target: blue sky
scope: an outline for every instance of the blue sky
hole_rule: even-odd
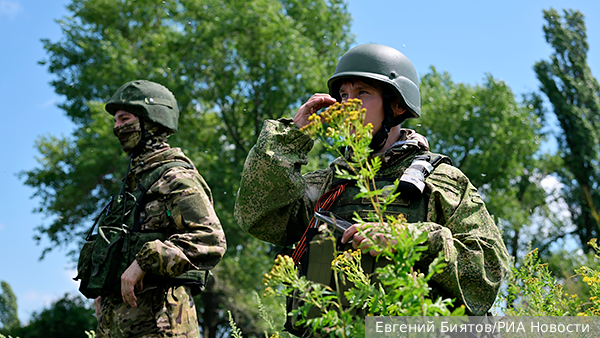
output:
[[[77,284],[71,280],[74,273],[64,250],[52,252],[42,261],[38,260],[46,241],[37,246],[33,240],[36,226],[50,222],[44,215],[31,212],[40,204],[39,198],[32,198],[33,190],[23,185],[23,180],[17,177],[18,172],[39,167],[36,161],[35,140],[41,135],[69,135],[74,127],[56,105],[64,99],[54,93],[49,83],[53,79],[43,66],[36,64],[45,57],[40,39],[45,38],[56,41],[61,38],[60,26],[53,21],[66,15],[66,0],[0,0],[0,101],[3,105],[1,115],[4,128],[0,135],[0,142],[4,148],[0,170],[0,279],[9,282],[18,299],[19,315],[22,321],[27,321],[33,311],[39,311],[66,292],[77,292]],[[537,90],[538,86],[532,67],[536,61],[547,59],[552,51],[544,39],[542,10],[552,7],[558,9],[569,8],[581,11],[585,16],[590,48],[588,61],[597,79],[600,73],[600,2],[596,0],[457,1],[353,0],[349,1],[349,9],[353,17],[352,31],[358,44],[373,42],[389,45],[403,52],[414,64],[419,75],[424,75],[433,64],[439,71],[448,71],[456,82],[474,84],[482,82],[486,73],[506,82],[518,94]]]

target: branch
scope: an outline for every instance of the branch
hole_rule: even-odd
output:
[[[585,197],[586,202],[591,211],[591,213],[599,229],[600,229],[600,216],[594,205],[592,197],[589,188],[590,187],[586,184],[581,186],[583,192]]]
[[[243,144],[240,139],[236,134],[239,134],[233,129],[237,129],[232,125],[232,122],[227,116],[226,110],[223,104],[219,104],[219,106],[221,110],[224,123],[227,131],[233,142],[236,146],[236,148],[243,152],[243,153],[247,153],[248,152],[246,148]],[[234,107],[235,103],[231,106],[231,111],[234,111]]]

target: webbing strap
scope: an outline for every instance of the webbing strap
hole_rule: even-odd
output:
[[[347,186],[348,182],[338,185],[321,196],[317,201],[314,210],[316,212],[323,210],[328,210],[333,204],[336,200],[343,192]],[[313,216],[301,238],[300,241],[294,250],[292,254],[292,259],[296,265],[304,255],[306,251],[307,247],[307,234],[312,227],[313,229],[316,225],[316,218]]]

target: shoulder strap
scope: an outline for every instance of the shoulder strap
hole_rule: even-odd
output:
[[[180,161],[172,161],[174,162],[169,162],[158,167],[151,172],[142,179],[140,183],[138,183],[137,189],[139,192],[139,196],[136,197],[136,204],[135,208],[134,217],[133,231],[137,232],[141,230],[141,223],[140,216],[142,207],[145,205],[144,200],[145,195],[149,188],[163,176],[165,172],[174,167],[180,166],[189,169],[193,169],[192,165],[188,163]]]
[[[430,174],[441,164],[444,163],[452,165],[450,158],[444,155],[426,152],[415,156],[408,168],[407,167],[399,180],[397,191],[401,192],[413,199],[419,198],[424,191],[425,187],[425,181]]]
[[[102,211],[98,214],[94,220],[93,224],[91,228],[88,232],[85,239],[87,240],[85,241],[90,241],[94,230],[98,222],[102,216],[111,206],[114,200],[114,196],[111,196],[111,197],[110,201],[106,204]]]
[[[308,244],[312,238],[317,233],[316,229],[317,219],[313,216],[292,254],[292,258],[297,265],[305,255]],[[347,184],[340,184],[323,194],[317,201],[315,205],[314,211],[318,212],[322,210],[329,210],[337,198],[342,194],[345,189]]]
[[[427,153],[421,156],[428,156],[427,160],[434,168],[434,169],[438,166],[443,163],[454,166],[453,165],[452,160],[447,156],[442,154],[432,153]]]

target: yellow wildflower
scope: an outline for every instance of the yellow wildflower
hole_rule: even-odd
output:
[[[532,284],[537,282],[539,280],[535,277],[533,277],[528,279],[524,282],[527,284]]]

